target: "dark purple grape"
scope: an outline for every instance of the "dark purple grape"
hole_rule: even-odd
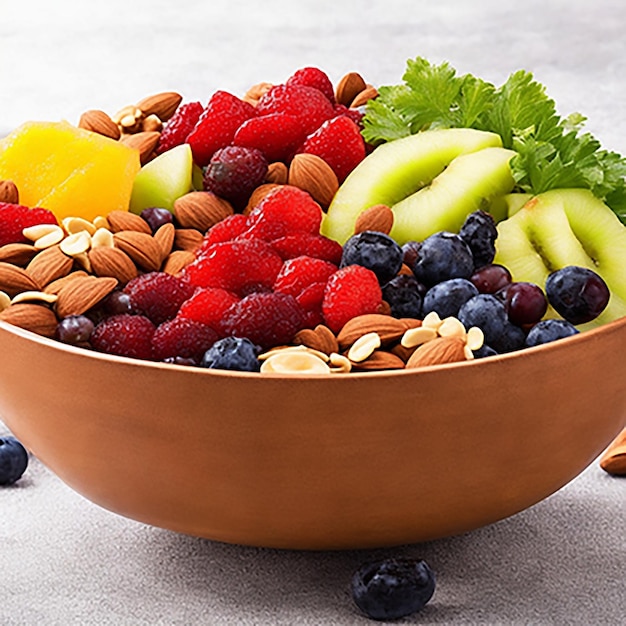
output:
[[[488,264],[475,271],[469,279],[476,287],[480,293],[494,294],[513,282],[512,281],[512,276],[507,268],[498,264]]]
[[[403,255],[403,261],[408,267],[412,268],[418,258],[418,254],[421,244],[422,243],[414,240],[410,240],[402,246]]]
[[[596,318],[607,306],[610,296],[610,291],[604,280],[595,272],[586,268],[578,266],[567,266],[550,274],[546,282],[546,292],[549,302],[564,319],[575,325],[586,323]]]
[[[173,223],[173,215],[168,209],[157,207],[149,207],[140,212],[140,217],[148,223],[153,234],[164,224]]]
[[[108,295],[102,302],[102,308],[108,316],[131,313],[132,312],[132,308],[129,294],[119,290],[115,290]]]
[[[542,289],[535,284],[527,282],[514,282],[507,286],[500,292],[503,297],[509,321],[516,325],[521,326],[535,324],[546,314],[548,302]]]
[[[94,327],[94,323],[90,318],[85,315],[67,316],[58,323],[56,331],[56,339],[64,343],[74,345],[82,345],[88,342]]]

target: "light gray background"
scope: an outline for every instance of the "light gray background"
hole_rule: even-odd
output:
[[[579,478],[550,498],[513,518],[460,537],[391,550],[333,553],[280,552],[219,544],[148,527],[100,509],[71,491],[34,459],[25,477],[14,487],[0,489],[0,623],[4,625],[173,624],[368,624],[352,606],[348,591],[351,572],[367,558],[400,554],[425,557],[439,576],[437,592],[426,610],[403,623],[444,624],[626,624],[626,481],[605,475],[594,462]],[[515,69],[528,68],[545,84],[564,115],[578,109],[589,117],[588,127],[608,148],[626,153],[626,6],[620,1],[480,1],[286,1],[123,2],[14,2],[0,0],[0,135],[29,119],[76,121],[83,110],[100,107],[110,113],[149,94],[170,89],[181,91],[186,100],[206,101],[217,88],[239,94],[258,81],[281,82],[303,65],[319,65],[336,82],[346,71],[357,70],[375,85],[398,83],[408,58],[422,55],[436,62],[448,60],[461,72],[471,72],[498,83]]]

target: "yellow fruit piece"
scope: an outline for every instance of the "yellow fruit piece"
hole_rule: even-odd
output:
[[[0,142],[0,180],[11,180],[17,185],[21,204],[31,207],[43,207],[53,212],[59,220],[68,217],[81,217],[90,221],[100,215],[105,215],[114,210],[128,210],[134,179],[140,168],[139,152],[113,140],[90,131],[78,128],[66,122],[26,122]]]

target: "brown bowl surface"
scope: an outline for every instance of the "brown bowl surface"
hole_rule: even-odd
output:
[[[432,367],[421,370],[306,377],[251,374],[189,368],[104,355],[60,344],[0,322],[0,415],[10,429],[47,466],[76,491],[105,508],[146,523],[215,540],[259,546],[302,549],[335,549],[377,547],[423,541],[468,531],[519,512],[558,490],[589,465],[626,424],[626,318],[553,344],[477,361]]]

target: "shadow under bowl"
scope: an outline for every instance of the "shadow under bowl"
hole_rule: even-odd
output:
[[[552,344],[476,361],[411,370],[342,375],[296,376],[263,375],[191,368],[111,356],[68,346],[0,322],[0,415],[12,432],[51,470],[76,491],[101,506],[131,519],[183,533],[231,543],[290,549],[345,549],[382,547],[430,540],[471,530],[515,514],[554,493],[585,469],[626,425],[626,318]]]

